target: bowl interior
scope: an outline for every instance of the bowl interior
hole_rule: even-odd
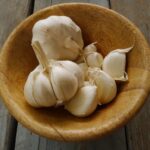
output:
[[[0,64],[0,72],[1,94],[4,99],[4,101],[12,115],[25,126],[35,132],[43,136],[53,139],[64,140],[68,141],[73,140],[80,140],[92,138],[103,135],[124,124],[127,120],[133,116],[143,103],[147,94],[147,90],[148,88],[146,84],[148,75],[146,70],[148,66],[146,61],[148,48],[147,44],[141,33],[137,30],[135,26],[126,19],[118,14],[105,8],[94,5],[86,4],[65,4],[61,5],[55,6],[39,11],[27,19],[18,26],[9,37],[4,46],[1,55]],[[134,45],[133,50],[128,55],[127,60],[127,70],[129,78],[129,82],[121,83],[118,87],[118,94],[113,102],[102,107],[98,107],[96,111],[90,116],[86,118],[78,118],[71,115],[62,108],[48,108],[36,109],[31,107],[26,103],[23,92],[24,85],[28,75],[36,66],[38,64],[31,46],[32,30],[34,23],[40,19],[46,18],[51,15],[63,15],[71,17],[80,27],[82,29],[85,45],[89,44],[96,41],[98,50],[105,56],[110,51],[119,48],[125,48]]]

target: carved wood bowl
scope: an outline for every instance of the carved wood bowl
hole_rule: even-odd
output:
[[[150,71],[150,49],[144,37],[134,24],[124,17],[114,11],[92,4],[71,3],[69,4],[63,4],[50,7],[41,10],[24,20],[9,36],[2,49],[0,57],[0,91],[4,102],[11,114],[21,123],[32,131],[42,136],[52,139],[67,141],[75,141],[91,139],[105,135],[125,124],[129,120],[133,117],[143,104],[149,92],[150,86]],[[96,41],[98,42],[97,47],[100,52],[105,56],[109,52],[118,48],[125,48],[134,45],[133,49],[127,56],[127,72],[129,77],[129,81],[118,85],[118,93],[115,99],[111,103],[101,107],[99,106],[93,114],[85,118],[78,118],[73,116],[62,108],[43,108],[39,109],[31,107],[26,103],[23,91],[24,85],[28,75],[37,65],[37,61],[31,45],[32,32],[32,28],[35,22],[47,17],[51,15],[65,15],[70,17],[81,27],[83,34],[85,45]]]

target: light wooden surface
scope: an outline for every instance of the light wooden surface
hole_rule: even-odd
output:
[[[149,138],[150,140],[150,133],[147,131],[150,131],[149,116],[150,118],[150,105],[148,100],[141,112],[127,125],[125,129],[123,128],[104,138],[99,140],[79,143],[66,143],[62,142],[50,141],[44,138],[39,136],[32,133],[28,130],[23,127],[19,124],[17,128],[17,133],[15,145],[14,149],[19,150],[37,150],[60,149],[88,149],[86,150],[92,149],[121,150],[119,149],[125,150],[129,149],[130,150],[146,150],[150,149]],[[9,2],[2,0],[0,2],[0,34],[3,36],[0,36],[0,45],[2,45],[9,33],[15,26],[19,22],[32,12],[32,0],[26,0],[22,1],[16,0],[10,0]],[[150,13],[149,15],[150,5],[149,0],[142,0],[144,1],[136,0],[127,1],[125,0],[121,1],[117,0],[110,0],[110,4],[111,8],[121,13],[129,18],[138,25],[145,35],[150,42],[150,36],[149,38],[150,33],[149,29],[150,25]],[[0,104],[0,150],[13,150],[13,146],[12,141],[15,140],[15,133],[16,123],[14,119],[10,116],[5,108],[1,102]],[[36,11],[44,7],[54,4],[62,2],[69,2],[66,0],[48,0],[50,1],[35,0],[34,11]],[[87,2],[96,3],[104,6],[109,8],[109,2],[106,0],[85,0],[81,1],[79,2]],[[3,16],[7,16],[5,20]],[[12,18],[12,14],[15,14]]]

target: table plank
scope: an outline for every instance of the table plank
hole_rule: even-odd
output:
[[[27,129],[21,126],[23,125],[19,124],[18,123],[18,127],[17,131],[18,129],[17,133],[16,138],[15,150],[40,150],[38,149],[39,145],[39,138],[41,138],[37,135],[33,133]],[[43,150],[45,150],[44,148]]]
[[[143,33],[147,39],[150,44],[150,1],[148,0],[120,0],[122,1],[118,0],[110,0],[112,9],[116,10],[117,11],[125,16],[135,23],[140,29]]]
[[[47,7],[51,5],[62,3],[73,2],[85,2],[97,4],[107,7],[108,7],[109,3],[108,0],[48,0],[43,2],[43,0],[39,0],[35,1],[34,11],[36,11],[45,7]]]
[[[8,35],[17,24],[26,17],[29,12],[30,5],[31,0],[23,0],[25,1],[13,0],[8,1],[4,0],[0,0],[0,40],[0,46],[1,48]],[[15,137],[17,124],[16,120],[10,115],[1,101],[0,99],[0,150],[12,150],[14,146],[15,141]]]
[[[48,149],[56,150],[60,149],[65,150],[77,150],[81,149],[88,150],[97,150],[99,149],[104,150],[108,150],[112,149],[116,150],[120,150],[120,148],[123,150],[127,150],[126,145],[125,132],[124,128],[121,129],[101,139],[98,139],[94,141],[90,141],[73,143],[74,142],[69,143],[63,142],[51,141],[45,138],[41,137],[38,136],[32,133],[28,130],[23,127],[19,124],[17,131],[16,143],[15,150],[39,150],[50,150]],[[34,11],[36,11],[43,8],[54,4],[66,2],[87,2],[94,3],[105,6],[105,7],[109,7],[109,3],[108,0],[49,0],[45,1],[41,0],[36,0],[35,3],[34,7]]]
[[[128,143],[128,149],[131,150],[150,150],[150,95],[148,99],[148,100],[138,115],[128,124],[126,128]],[[148,0],[110,0],[112,9],[116,10],[117,11],[127,17],[137,25],[143,33],[147,39],[150,44],[150,1]]]
[[[126,142],[124,136],[125,138],[125,133],[123,129],[120,129],[115,132],[107,136],[100,139],[99,139],[93,141],[77,142],[68,142],[70,143],[63,142],[51,141],[44,138],[40,138],[39,145],[39,149],[37,150],[59,150],[57,149],[66,150],[100,150],[98,149],[105,150],[122,150],[126,150]]]

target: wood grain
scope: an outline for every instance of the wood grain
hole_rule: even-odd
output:
[[[40,138],[39,145],[39,150],[59,150],[57,149],[66,150],[100,150],[98,149],[105,150],[112,150],[110,149],[116,150],[120,150],[121,147],[121,150],[126,150],[126,142],[124,138],[122,138],[126,135],[124,135],[124,131],[121,129],[119,129],[119,130],[101,139],[93,140],[94,141],[77,142],[70,142],[68,143],[64,142],[50,141],[44,138]]]
[[[41,138],[37,135],[36,135],[27,129],[21,126],[23,125],[19,124],[18,126],[16,138],[15,150],[39,150],[39,138]],[[42,149],[45,150],[47,149]]]
[[[0,47],[2,46],[8,35],[16,25],[26,17],[28,13],[30,4],[30,0],[26,0],[22,1],[17,0],[9,1],[1,0],[0,3],[0,36]],[[8,150],[13,149],[15,141],[15,137],[17,124],[16,120],[10,115],[5,107],[1,101],[0,99],[0,150]]]
[[[70,142],[68,143],[64,142],[60,142],[51,140],[51,141],[45,138],[39,136],[32,133],[27,129],[26,129],[19,124],[18,129],[16,140],[17,140],[16,143],[15,150],[59,150],[57,149],[66,150],[83,150],[81,149],[88,150],[100,150],[98,149],[104,150],[108,150],[112,149],[116,150],[120,150],[120,147],[122,150],[126,150],[126,142],[124,138],[122,138],[126,135],[124,135],[124,131],[121,129],[99,140],[99,139],[93,141],[79,142]]]
[[[150,104],[150,95],[144,106],[138,115],[128,124],[126,128],[128,143],[128,149],[131,150],[149,150],[150,148]],[[150,1],[148,0],[111,0],[111,4],[112,8],[113,9],[117,11],[127,17],[137,25],[143,33],[147,39],[147,40],[150,44]],[[144,83],[146,84],[150,84],[150,83]]]

